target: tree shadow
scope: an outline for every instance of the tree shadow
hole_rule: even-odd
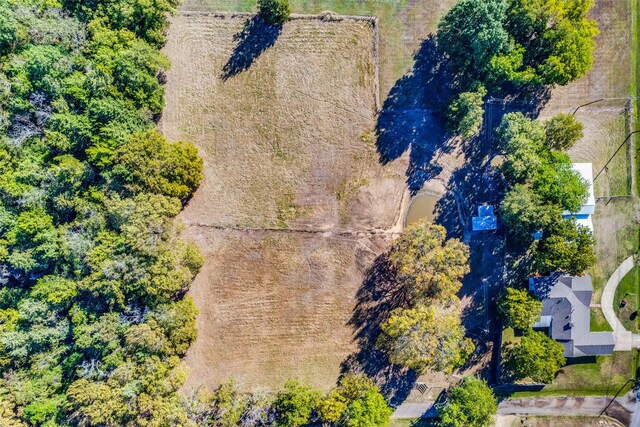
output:
[[[453,147],[451,135],[446,131],[445,120],[440,111],[444,101],[451,95],[451,79],[446,65],[437,49],[435,36],[431,35],[421,43],[419,50],[414,55],[414,65],[411,71],[397,81],[389,93],[378,116],[376,125],[377,149],[381,164],[387,164],[401,157],[406,151],[411,150],[407,177],[408,188],[415,194],[425,182],[439,174],[443,168],[434,162],[436,155],[450,151]]]
[[[418,375],[413,371],[391,364],[385,354],[374,346],[380,333],[380,325],[386,321],[394,309],[400,307],[408,307],[409,299],[405,289],[396,279],[395,273],[389,262],[387,253],[377,257],[366,273],[362,284],[356,295],[357,303],[352,316],[348,323],[355,331],[355,339],[358,345],[358,350],[347,357],[341,365],[342,372],[363,373],[372,378],[379,388],[381,393],[394,405],[401,403],[408,395]]]
[[[274,45],[282,30],[282,25],[271,25],[267,23],[258,15],[257,15],[246,21],[242,30],[233,36],[233,40],[238,42],[231,56],[222,69],[221,79],[225,81],[233,77],[250,68],[256,59],[266,50]]]

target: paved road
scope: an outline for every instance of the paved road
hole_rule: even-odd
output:
[[[545,398],[523,398],[507,399],[499,403],[498,414],[503,415],[551,415],[568,416],[589,415],[593,416],[598,415],[609,403],[612,398],[608,397],[589,396],[591,397],[567,397]],[[407,403],[399,406],[391,417],[395,419],[428,418],[438,416],[430,403]],[[632,427],[640,427],[640,419],[639,408],[632,393],[616,398],[617,404],[633,415]]]
[[[626,329],[617,316],[614,310],[615,296],[616,290],[620,281],[634,266],[634,257],[630,256],[621,263],[608,280],[603,291],[601,299],[601,308],[606,319],[611,326],[614,332],[615,348],[616,351],[629,351],[633,348],[640,348],[640,334],[634,334]]]

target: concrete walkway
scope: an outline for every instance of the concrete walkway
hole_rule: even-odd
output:
[[[601,308],[606,319],[613,329],[615,344],[615,351],[629,351],[633,348],[640,348],[640,334],[634,334],[626,329],[617,316],[614,310],[615,296],[616,290],[621,280],[634,266],[634,256],[630,256],[621,263],[608,280],[603,291],[601,299]]]

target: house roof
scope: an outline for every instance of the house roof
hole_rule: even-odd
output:
[[[575,357],[611,354],[615,345],[612,332],[590,332],[590,305],[593,289],[590,276],[567,276],[556,273],[549,276],[532,277],[529,281],[529,287],[542,300],[542,318],[534,327],[539,328],[549,328],[551,338],[563,344],[565,357]]]
[[[494,213],[494,207],[491,205],[482,205],[478,207],[478,216],[472,218],[472,231],[478,231],[497,230],[497,218]]]

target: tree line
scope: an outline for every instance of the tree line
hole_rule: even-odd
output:
[[[175,11],[176,1],[112,0],[108,1],[4,0],[0,4],[0,290],[0,424],[15,426],[69,426],[73,425],[136,426],[186,425],[189,420],[177,391],[184,384],[185,372],[179,361],[196,337],[195,316],[197,311],[190,297],[183,297],[204,259],[195,244],[179,241],[174,218],[202,179],[202,161],[192,143],[168,141],[153,128],[165,102],[161,76],[170,63],[158,49],[163,45],[168,13]]]

